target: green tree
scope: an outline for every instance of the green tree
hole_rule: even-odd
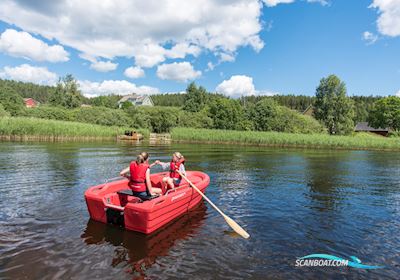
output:
[[[238,129],[238,130],[242,129],[241,125],[243,120],[243,110],[239,102],[239,101],[231,99],[225,98],[217,98],[209,104],[209,117],[213,120],[213,124],[214,128],[221,129]]]
[[[176,93],[169,93],[165,94],[160,94],[152,95],[152,97],[151,97],[153,101],[155,106],[167,106],[180,107],[184,106],[185,98],[186,98],[186,94]]]
[[[134,106],[131,102],[127,101],[123,102],[121,105],[121,109],[125,110],[129,109],[129,108]]]
[[[318,121],[311,117],[303,115],[294,110],[292,110],[285,106],[281,106],[272,98],[264,98],[259,101],[252,107],[250,109],[249,119],[252,120],[255,129],[261,131],[272,131],[294,133],[303,133],[307,134],[316,133],[325,133],[325,128]]]
[[[24,103],[23,98],[16,93],[13,89],[8,87],[3,87],[5,88],[0,88],[0,103],[4,108],[7,112],[9,112],[12,116],[16,116],[22,113],[24,109]]]
[[[102,96],[94,97],[89,99],[89,104],[93,105],[94,106],[111,108],[113,109],[117,108],[118,104],[118,102],[121,97],[117,95],[105,95],[107,96]]]
[[[50,103],[55,106],[62,106],[66,108],[75,108],[79,107],[84,99],[83,95],[81,93],[78,88],[79,86],[77,82],[72,75],[69,74],[64,77],[60,79],[57,85],[56,89],[54,93],[50,98]]]
[[[178,126],[186,127],[199,128],[213,128],[213,119],[208,116],[208,112],[206,108],[202,110],[194,113],[180,110],[179,113]]]
[[[202,110],[205,106],[207,102],[207,92],[204,87],[197,87],[195,83],[193,82],[191,83],[190,83],[186,90],[186,93],[184,103],[184,109],[185,111],[194,112],[198,112]]]
[[[255,106],[251,109],[250,114],[251,119],[253,122],[255,129],[261,131],[268,131],[275,130],[277,126],[277,121],[278,110],[278,106],[277,102],[270,98],[265,98],[257,102]]]
[[[354,115],[353,105],[353,101],[346,96],[346,86],[336,75],[331,75],[326,78],[321,79],[320,83],[316,91],[316,99],[314,107],[314,114],[315,118],[323,123],[327,128],[329,133],[338,135],[347,134],[353,131],[354,125],[353,119]]]
[[[400,131],[400,98],[395,96],[391,96],[379,100],[375,102],[374,106],[369,115],[368,120],[369,123],[372,127],[379,128],[379,127],[384,128],[388,127],[396,131]]]

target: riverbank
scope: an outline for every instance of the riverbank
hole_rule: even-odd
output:
[[[0,140],[9,141],[85,141],[108,140],[114,140],[119,135],[123,134],[125,130],[133,130],[129,128],[110,126],[105,126],[90,124],[74,122],[51,120],[33,118],[17,117],[4,117],[0,119]],[[137,131],[141,133],[147,138],[149,134],[148,130],[141,129]]]
[[[381,150],[400,150],[400,138],[387,138],[370,134],[355,134],[351,136],[333,136],[325,134],[298,134],[274,132],[239,131],[185,128],[174,128],[171,132],[172,141],[177,142],[247,145],[309,148]],[[7,141],[96,141],[115,140],[116,136],[123,134],[125,130],[133,130],[129,128],[110,126],[104,126],[75,122],[19,117],[6,117],[0,119],[0,140]],[[138,132],[144,135],[145,139],[149,139],[149,131],[146,129],[137,129]]]
[[[171,133],[172,141],[178,141],[198,143],[228,144],[245,145],[274,146],[283,147],[316,148],[341,149],[357,149],[362,150],[366,149],[377,150],[400,150],[400,138],[388,138],[365,133],[359,134],[355,134],[351,136],[333,136],[326,134],[296,134],[276,132],[237,131],[223,130],[200,129],[186,128],[174,128]]]

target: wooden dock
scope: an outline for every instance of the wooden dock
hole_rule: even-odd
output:
[[[150,133],[150,136],[149,141],[151,144],[156,143],[170,143],[171,141],[171,135],[168,133],[156,134],[158,133]]]

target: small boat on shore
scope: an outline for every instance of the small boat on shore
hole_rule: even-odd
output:
[[[90,216],[93,220],[105,223],[117,224],[129,230],[150,234],[188,211],[197,205],[203,197],[193,189],[186,180],[182,180],[181,184],[174,189],[168,190],[164,195],[160,196],[137,197],[133,195],[128,186],[128,179],[119,177],[104,184],[90,187],[85,193],[85,198]],[[197,171],[188,171],[186,176],[191,182],[195,184],[200,191],[204,193],[209,184],[210,180],[209,176],[205,173]],[[161,188],[161,184],[162,178],[168,175],[167,171],[150,175],[153,187]]]
[[[134,141],[143,140],[143,135],[135,131],[125,131],[124,135],[120,135],[116,138],[119,140],[126,141]]]

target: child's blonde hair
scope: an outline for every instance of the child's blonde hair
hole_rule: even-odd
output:
[[[182,159],[183,157],[183,155],[179,152],[175,152],[173,155],[177,157],[178,159]]]
[[[141,152],[140,155],[144,158],[145,162],[149,157],[149,154],[146,152]]]
[[[146,162],[146,160],[147,160],[149,156],[147,152],[141,152],[138,156],[137,154],[137,158],[136,160],[137,164],[140,164]]]

